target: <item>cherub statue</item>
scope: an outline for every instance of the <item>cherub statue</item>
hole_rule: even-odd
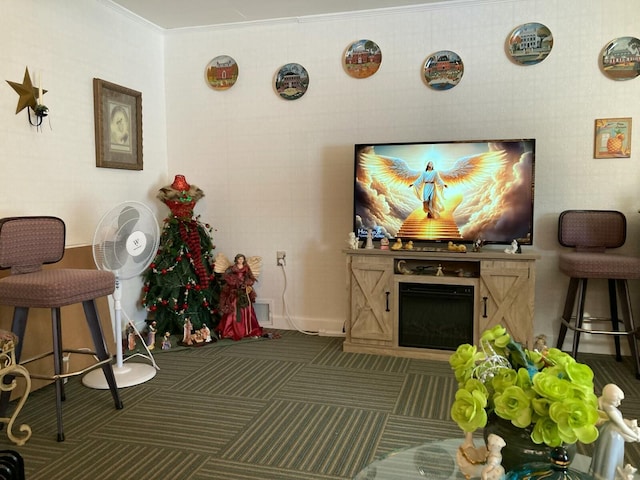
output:
[[[218,253],[215,258],[214,270],[217,274],[222,274],[223,284],[220,296],[220,308],[223,315],[216,329],[221,339],[228,338],[239,340],[245,337],[259,337],[264,333],[258,322],[253,306],[256,296],[253,286],[261,272],[262,258],[258,256],[247,257],[243,254],[237,254],[232,264],[224,254]]]
[[[624,468],[617,467],[617,473],[616,480],[634,480],[637,469],[630,464],[626,464]]]
[[[350,249],[358,249],[358,239],[355,234],[355,232],[349,232],[348,236],[347,243]]]
[[[490,434],[487,439],[487,446],[475,447],[471,433],[466,433],[464,443],[458,447],[456,455],[456,461],[459,469],[466,479],[479,478],[483,480],[499,480],[503,478],[505,471],[501,464],[502,460],[502,456],[501,452],[506,444],[504,440],[499,436],[495,434]]]

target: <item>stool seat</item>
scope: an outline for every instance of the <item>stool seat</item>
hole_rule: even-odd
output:
[[[640,353],[637,340],[638,330],[634,322],[628,285],[628,280],[640,279],[640,258],[608,251],[623,246],[626,239],[626,217],[621,212],[609,210],[566,210],[560,214],[558,225],[558,241],[562,246],[573,247],[574,251],[560,253],[559,258],[559,269],[570,278],[556,347],[562,349],[568,328],[573,331],[572,357],[577,358],[580,337],[582,333],[613,337],[617,360],[621,362],[620,337],[627,336],[630,352],[635,363],[636,377],[640,380]],[[608,288],[610,318],[584,316],[588,281],[607,280]],[[610,322],[610,329],[584,328],[584,323]],[[618,304],[621,308],[622,316],[618,315]]]
[[[41,308],[52,308],[65,306],[109,295],[114,292],[115,278],[113,272],[85,269],[51,269],[19,275],[13,275],[0,279],[0,298],[3,305],[18,307]]]
[[[640,257],[635,257],[611,253],[566,252],[559,255],[559,269],[568,276],[576,278],[629,279],[640,279]]]

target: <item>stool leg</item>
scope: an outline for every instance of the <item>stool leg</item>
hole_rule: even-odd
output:
[[[564,309],[562,317],[567,323],[570,323],[574,307],[579,283],[579,279],[575,278],[570,278],[570,281],[567,292]],[[567,325],[562,321],[556,346],[558,349],[562,349],[567,331]]]
[[[105,360],[109,358],[109,353],[107,351],[102,328],[94,300],[82,302],[86,318],[93,340],[96,354],[99,360]],[[104,375],[111,392],[115,405],[116,409],[122,409],[123,405],[120,397],[112,365],[111,363],[105,363],[102,367]]]
[[[585,301],[587,289],[588,280],[584,278],[579,280],[580,287],[578,290],[577,302],[576,321],[576,330],[574,331],[573,342],[572,355],[574,359],[577,359],[578,350],[580,335],[581,333],[579,329],[583,329],[583,322]]]
[[[623,309],[624,322],[626,331],[635,332],[628,335],[630,352],[635,363],[636,378],[640,380],[640,357],[639,355],[640,351],[638,346],[637,337],[635,330],[636,329],[632,314],[630,297],[628,289],[628,284],[627,280],[618,280],[617,283],[618,291],[621,296],[621,305]]]
[[[618,292],[621,296],[621,301],[625,301],[622,295],[623,291],[616,288],[617,283],[616,280],[608,279],[609,300],[610,306],[610,314],[612,326],[612,331],[619,331],[619,324],[620,320],[618,314],[617,301],[618,303]],[[616,355],[616,359],[618,362],[622,361],[620,345],[620,339],[619,335],[614,335],[614,340]]]
[[[62,374],[62,359],[63,355],[62,348],[60,316],[60,308],[51,308],[52,324],[53,346],[54,373],[57,377]],[[58,442],[64,441],[63,423],[62,416],[62,403],[65,399],[63,383],[63,379],[58,377],[55,381],[56,401],[56,410],[58,431],[57,438]]]
[[[18,342],[15,348],[15,358],[16,364],[19,364],[23,345],[24,335],[26,328],[29,308],[25,307],[15,307],[12,324],[12,331],[18,338]],[[0,416],[5,418],[9,403],[11,394],[11,390],[3,390],[0,396]],[[10,384],[14,378],[11,374],[4,377],[3,384]],[[4,426],[0,425],[0,429]]]

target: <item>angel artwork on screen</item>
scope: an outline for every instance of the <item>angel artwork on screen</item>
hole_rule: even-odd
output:
[[[259,337],[263,335],[263,331],[258,322],[253,305],[256,295],[253,286],[259,276],[262,264],[262,258],[258,256],[247,257],[243,254],[237,254],[232,263],[223,253],[218,253],[215,258],[214,272],[222,276],[223,283],[220,295],[220,308],[222,317],[216,329],[221,339],[228,338],[235,340],[239,340],[246,337]]]
[[[355,227],[361,238],[368,229],[376,231],[376,237],[401,238],[426,240],[491,238],[510,241],[514,238],[526,238],[530,229],[530,212],[533,199],[533,173],[534,151],[528,143],[513,141],[481,141],[477,142],[460,142],[366,145],[356,150],[357,162],[354,196],[356,200]]]
[[[411,165],[405,159],[376,153],[375,151],[363,152],[361,156],[368,166],[372,178],[378,180],[383,184],[411,192],[411,196],[404,196],[411,211],[395,236],[418,237],[428,237],[428,231],[435,229],[450,229],[452,233],[451,237],[459,237],[458,229],[453,217],[453,213],[463,200],[464,194],[473,188],[479,188],[490,179],[496,176],[497,172],[506,164],[506,152],[502,150],[488,150],[481,153],[461,157],[451,161],[432,159],[428,156],[418,162],[414,160]],[[417,163],[423,163],[423,169],[416,168]]]

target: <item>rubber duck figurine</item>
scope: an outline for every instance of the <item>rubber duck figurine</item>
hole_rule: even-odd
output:
[[[403,246],[401,238],[397,238],[395,242],[391,247],[391,250],[399,250],[403,248]]]

